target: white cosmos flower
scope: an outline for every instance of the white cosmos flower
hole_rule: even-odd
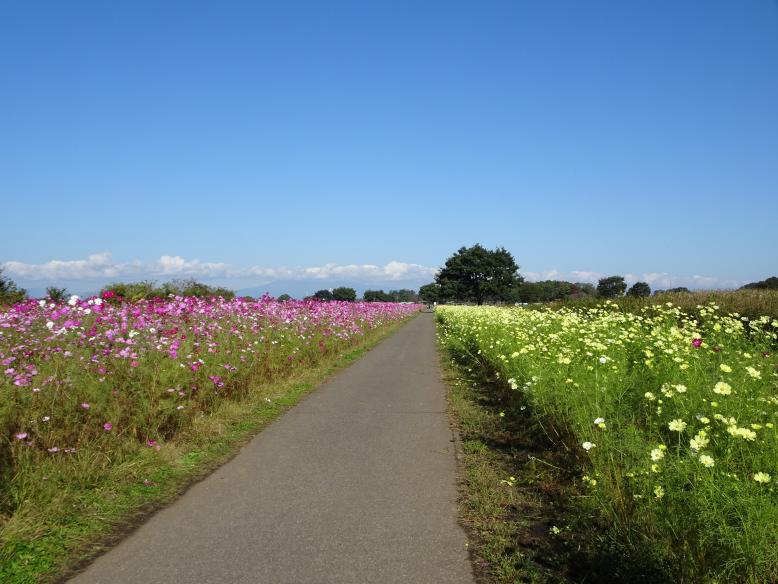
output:
[[[588,441],[586,441],[582,443],[582,448],[583,446],[584,450],[588,451],[590,450],[596,446],[596,444]]]
[[[75,306],[77,303],[79,299],[79,296],[77,295],[71,295],[71,296],[68,301],[68,304],[71,306]]]

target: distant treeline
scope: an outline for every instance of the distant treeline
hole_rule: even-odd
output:
[[[103,288],[100,292],[101,297],[112,296],[123,298],[133,301],[142,299],[165,298],[171,295],[190,297],[221,297],[229,300],[235,297],[235,291],[222,287],[213,287],[192,279],[178,279],[158,285],[152,281],[144,281],[132,283],[113,283]]]
[[[612,276],[600,279],[598,284],[552,280],[528,282],[516,274],[509,285],[501,286],[485,297],[486,301],[504,303],[541,303],[590,298],[647,297],[651,295],[689,293],[689,289],[682,287],[652,291],[648,283],[637,282],[628,288],[623,276]],[[153,281],[147,280],[129,283],[111,283],[100,290],[100,296],[133,301],[142,299],[165,298],[171,295],[233,299],[237,294],[228,288],[211,286],[193,279],[177,279],[158,285]],[[362,300],[369,302],[467,302],[473,299],[439,277],[436,282],[421,287],[418,292],[411,289],[385,290],[365,290]],[[25,300],[28,296],[26,290],[17,286],[12,280],[3,274],[0,267],[0,305],[8,305]],[[353,287],[338,287],[319,290],[305,299],[324,301],[357,301],[357,292]],[[740,289],[746,290],[778,290],[778,277],[774,276],[765,280],[747,284]],[[46,297],[58,303],[67,299],[70,293],[64,288],[48,287]],[[283,294],[277,298],[282,301],[293,299],[287,294]],[[458,275],[465,281],[470,277],[466,272]],[[513,272],[518,271],[514,264],[509,268]]]
[[[770,277],[765,280],[751,283],[745,285],[741,289],[765,289],[774,290],[778,289],[778,277]]]
[[[416,291],[409,289],[400,289],[387,292],[380,290],[366,290],[363,295],[363,300],[369,302],[417,302],[420,298]],[[311,300],[329,301],[333,300],[340,301],[355,301],[357,297],[356,289],[347,287],[338,287],[331,290],[323,289],[304,299]],[[279,296],[279,300],[286,300],[290,299],[290,295],[284,294]]]

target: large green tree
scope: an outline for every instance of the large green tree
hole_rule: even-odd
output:
[[[640,297],[647,297],[651,295],[651,289],[649,284],[645,282],[636,282],[626,293],[627,296]]]
[[[332,297],[334,300],[345,301],[356,301],[356,290],[352,288],[346,287],[337,287],[332,290]]]
[[[436,282],[440,287],[444,297],[459,301],[473,301],[480,305],[485,301],[509,301],[515,299],[517,289],[523,279],[518,272],[519,267],[510,253],[504,247],[499,247],[494,250],[489,250],[477,244],[469,248],[463,247],[448,259],[436,277]]]
[[[419,295],[420,299],[424,302],[430,303],[437,302],[441,300],[442,293],[441,289],[439,285],[435,283],[432,283],[421,286],[419,290]]]
[[[598,295],[604,298],[611,298],[623,296],[627,286],[623,276],[611,276],[609,277],[603,278],[598,281],[597,290]]]
[[[326,289],[321,289],[314,293],[314,294],[311,298],[316,300],[327,301],[333,300],[333,295],[331,291]]]

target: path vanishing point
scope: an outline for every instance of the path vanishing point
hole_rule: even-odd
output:
[[[445,390],[438,365],[432,315],[422,313],[351,366],[343,370],[256,436],[237,456],[187,492],[172,505],[154,515],[138,529],[69,582],[76,584],[197,584],[416,583],[473,583],[464,532],[457,523],[455,450],[446,412]]]

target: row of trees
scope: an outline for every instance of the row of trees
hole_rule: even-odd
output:
[[[165,298],[172,294],[187,297],[211,297],[218,296],[229,300],[235,297],[235,291],[222,287],[214,287],[192,279],[178,279],[158,285],[152,281],[145,281],[130,283],[112,283],[100,290],[100,296],[108,295],[133,301],[144,299]]]
[[[382,290],[366,290],[363,295],[363,300],[369,302],[415,302],[419,300],[419,296],[414,290],[408,289],[401,289],[399,290],[391,290],[387,293]],[[306,300],[312,300],[329,301],[333,300],[342,301],[355,301],[357,297],[356,289],[347,287],[338,287],[331,290],[324,289],[316,291],[313,295],[306,297]],[[282,294],[278,299],[282,301],[292,299],[288,294]]]
[[[106,286],[100,290],[100,296],[134,301],[142,299],[165,298],[172,294],[182,296],[209,297],[218,296],[228,299],[235,298],[235,293],[227,288],[210,286],[192,279],[178,279],[158,285],[152,281],[145,281],[130,283],[114,283]],[[4,276],[0,267],[0,305],[9,305],[25,300],[27,296],[27,291],[19,287],[9,278]],[[66,288],[51,286],[46,289],[46,298],[58,303],[64,301],[70,296]]]
[[[486,302],[545,302],[563,299],[593,296],[612,298],[624,295],[642,297],[651,295],[651,288],[647,282],[636,282],[629,290],[623,276],[612,276],[600,279],[596,288],[592,284],[550,280],[538,282],[525,282],[511,253],[501,246],[491,251],[477,244],[469,248],[462,247],[448,259],[436,277],[435,282],[421,287],[419,295],[424,302],[444,302],[448,301],[473,302],[480,305]]]

